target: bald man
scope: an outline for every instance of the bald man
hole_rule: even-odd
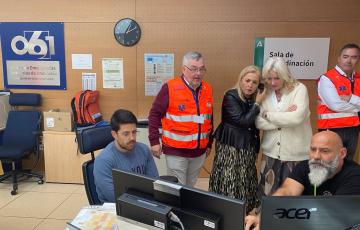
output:
[[[293,171],[283,184],[272,196],[288,196],[311,195],[360,195],[360,166],[354,162],[345,158],[347,151],[343,146],[340,136],[334,132],[330,131],[322,131],[312,136],[309,155],[310,157],[309,161],[304,161],[295,166]],[[250,229],[250,225],[254,227],[254,229],[259,229],[259,216],[247,216],[245,219],[246,225],[246,229]]]

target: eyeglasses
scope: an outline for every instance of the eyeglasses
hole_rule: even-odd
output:
[[[136,130],[132,130],[134,131],[129,131],[119,132],[117,133],[126,137],[130,136],[131,133],[133,136],[137,135],[138,131]]]
[[[187,69],[193,73],[200,72],[201,74],[206,73],[206,68],[204,67],[198,68],[194,67],[190,68],[188,66],[184,65]]]

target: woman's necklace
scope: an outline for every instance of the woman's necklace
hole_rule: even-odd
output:
[[[282,94],[280,92],[276,92],[275,90],[275,93],[277,101],[278,102],[282,101],[281,100]]]

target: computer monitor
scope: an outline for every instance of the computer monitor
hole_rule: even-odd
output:
[[[153,197],[154,193],[153,192],[153,183],[157,180],[154,178],[130,172],[123,171],[121,170],[113,169],[112,172],[114,187],[115,196],[115,200],[123,194],[130,191],[133,192],[139,192],[144,194],[150,197]]]
[[[323,230],[335,229],[340,230],[360,229],[360,196],[319,196],[315,197],[311,196],[285,197],[263,197],[262,202],[260,228],[262,230],[285,229]]]
[[[195,209],[200,210],[206,212],[212,213],[220,217],[220,230],[241,230],[244,228],[245,206],[244,201],[236,199],[234,199],[214,193],[201,190],[184,186],[180,192],[182,208],[185,209]]]
[[[179,214],[180,219],[184,218],[185,224],[190,222],[191,218],[186,219],[187,213],[200,216],[208,216],[214,219],[218,219],[216,226],[218,230],[240,230],[244,229],[244,224],[245,206],[243,201],[204,191],[177,184],[176,185],[180,187],[180,203],[173,202],[165,203],[163,198],[161,202],[174,208],[174,212]],[[116,200],[125,193],[135,194],[139,195],[143,194],[148,199],[152,199],[159,203],[159,201],[154,190],[154,183],[157,179],[129,172],[113,169],[113,177]],[[203,221],[202,227],[185,226],[185,229],[189,230],[194,229],[198,230],[205,229],[209,230],[216,229],[212,224],[212,222]],[[117,201],[117,213],[119,216],[119,205]]]

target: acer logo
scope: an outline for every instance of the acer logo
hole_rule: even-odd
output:
[[[274,214],[273,217],[277,219],[284,219],[282,218],[291,219],[309,219],[311,215],[311,213],[309,209],[304,208],[294,209],[296,208],[287,209],[287,210],[283,208],[278,208]]]

